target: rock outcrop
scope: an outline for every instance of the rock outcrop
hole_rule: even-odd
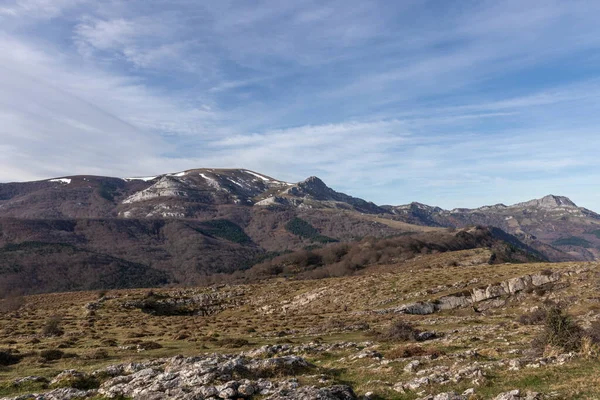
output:
[[[514,278],[508,280],[478,288],[473,289],[467,293],[463,293],[459,295],[450,295],[441,297],[433,301],[421,301],[404,305],[393,310],[394,312],[417,315],[428,315],[443,310],[447,310],[465,307],[470,305],[492,301],[506,296],[510,296],[527,290],[546,286],[558,282],[561,278],[561,274],[557,272],[553,273],[550,272],[523,276]],[[497,304],[502,305],[503,301]]]

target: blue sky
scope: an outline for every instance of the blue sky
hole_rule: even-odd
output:
[[[600,24],[600,1],[344,1],[42,0],[0,0],[0,181],[41,179],[72,174],[127,176],[149,175],[200,167],[241,167],[255,170],[283,180],[298,181],[315,174],[337,190],[383,204],[401,204],[414,201],[445,207],[473,207],[501,202],[509,204],[551,194],[566,195],[580,205],[600,211],[600,135]]]

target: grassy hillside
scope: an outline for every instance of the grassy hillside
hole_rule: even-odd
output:
[[[41,295],[3,300],[0,305],[3,311],[0,326],[1,345],[13,359],[0,369],[0,395],[50,390],[47,383],[14,384],[16,378],[35,375],[50,379],[64,369],[73,369],[88,372],[113,364],[171,356],[249,351],[265,345],[285,345],[314,365],[313,369],[296,374],[300,384],[325,386],[337,383],[350,384],[359,395],[371,392],[383,399],[414,399],[429,394],[475,388],[474,399],[489,399],[502,392],[514,389],[529,390],[553,394],[553,398],[590,399],[600,397],[600,386],[594,384],[600,371],[597,347],[577,348],[571,355],[557,357],[565,352],[559,344],[537,350],[532,344],[545,331],[543,319],[533,319],[531,311],[553,304],[564,304],[564,310],[586,333],[600,316],[596,289],[599,284],[600,265],[595,263],[529,264],[488,264],[492,249],[473,249],[425,255],[410,260],[401,267],[393,264],[380,266],[376,272],[358,276],[300,281],[272,280],[256,284],[205,288],[145,290],[112,290],[107,293],[89,292]],[[435,303],[449,295],[458,296],[527,275],[555,281],[530,288],[525,287],[515,295],[499,295],[471,306],[439,311],[429,315],[409,315],[400,313],[402,306],[421,301]],[[432,380],[416,389],[398,389],[400,383],[406,385],[421,377],[429,377],[441,371],[458,379],[441,385]],[[157,304],[187,304],[186,312],[152,314],[147,308],[148,300]],[[436,336],[426,341],[414,341],[413,331],[436,331]],[[53,323],[59,335],[44,334]],[[59,358],[52,358],[47,350],[59,350]],[[475,376],[459,372],[474,367]],[[411,361],[419,361],[416,367],[407,367]],[[107,379],[101,377],[94,385],[99,385]]]

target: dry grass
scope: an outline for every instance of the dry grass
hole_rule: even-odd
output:
[[[64,293],[25,297],[18,311],[5,312],[0,319],[0,350],[11,350],[22,357],[20,363],[0,368],[0,394],[13,393],[1,388],[16,378],[31,375],[50,377],[65,369],[89,371],[114,363],[182,354],[189,355],[207,352],[234,352],[284,340],[298,344],[314,340],[318,337],[327,342],[373,340],[372,331],[385,331],[398,316],[393,314],[373,312],[420,300],[428,300],[547,269],[548,264],[522,264],[490,265],[473,263],[478,257],[485,258],[478,250],[425,256],[402,265],[390,265],[376,273],[359,276],[310,281],[275,280],[258,284],[196,289],[159,289],[154,292],[168,296],[216,291],[230,300],[222,312],[208,316],[157,316],[122,307],[124,302],[146,298],[148,290],[127,290],[109,291],[101,306],[91,316],[83,306],[98,299],[98,292]],[[427,316],[406,316],[405,321],[423,330],[434,330],[445,334],[442,339],[417,345],[381,341],[378,347],[387,359],[395,360],[384,366],[375,366],[372,360],[364,359],[348,362],[348,351],[307,355],[310,361],[329,373],[334,381],[352,382],[358,393],[373,391],[384,398],[409,399],[410,395],[400,395],[381,382],[393,383],[408,379],[403,370],[407,357],[434,358],[436,363],[451,363],[453,354],[475,349],[488,359],[503,359],[512,351],[527,351],[541,326],[517,324],[517,317],[529,312],[547,299],[564,300],[573,305],[568,311],[578,322],[598,314],[598,289],[600,285],[600,265],[593,263],[551,264],[552,271],[576,271],[587,267],[589,271],[565,277],[563,289],[549,291],[541,297],[533,293],[526,294],[500,308],[478,313],[470,308],[443,312]],[[584,386],[585,382],[597,381],[600,369],[597,364],[598,348],[584,339],[581,348],[582,358],[564,366],[514,372],[500,371],[492,374],[481,392],[491,394],[517,387],[536,389],[545,381],[546,389],[555,391],[565,398],[600,398],[600,386]],[[44,326],[58,309],[61,313],[60,327],[65,333],[61,336],[41,335]],[[51,360],[40,355],[49,350],[59,350],[69,356]],[[463,388],[461,383],[449,387],[426,389],[432,392]],[[137,346],[156,342],[142,351]],[[458,260],[457,265],[450,265],[452,260]]]

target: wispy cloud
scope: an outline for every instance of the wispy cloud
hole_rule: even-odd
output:
[[[415,200],[447,206],[475,206],[486,202],[522,200],[550,189],[591,203],[597,196],[577,182],[580,176],[599,178],[597,156],[600,147],[596,129],[600,121],[597,111],[600,34],[595,17],[600,8],[598,2],[531,1],[524,13],[522,1],[486,1],[459,6],[454,3],[318,0],[287,2],[116,0],[96,2],[85,0],[7,0],[0,7],[0,181],[80,173],[123,175],[148,174],[203,166],[246,167],[291,181],[317,174],[337,188],[384,204]]]

